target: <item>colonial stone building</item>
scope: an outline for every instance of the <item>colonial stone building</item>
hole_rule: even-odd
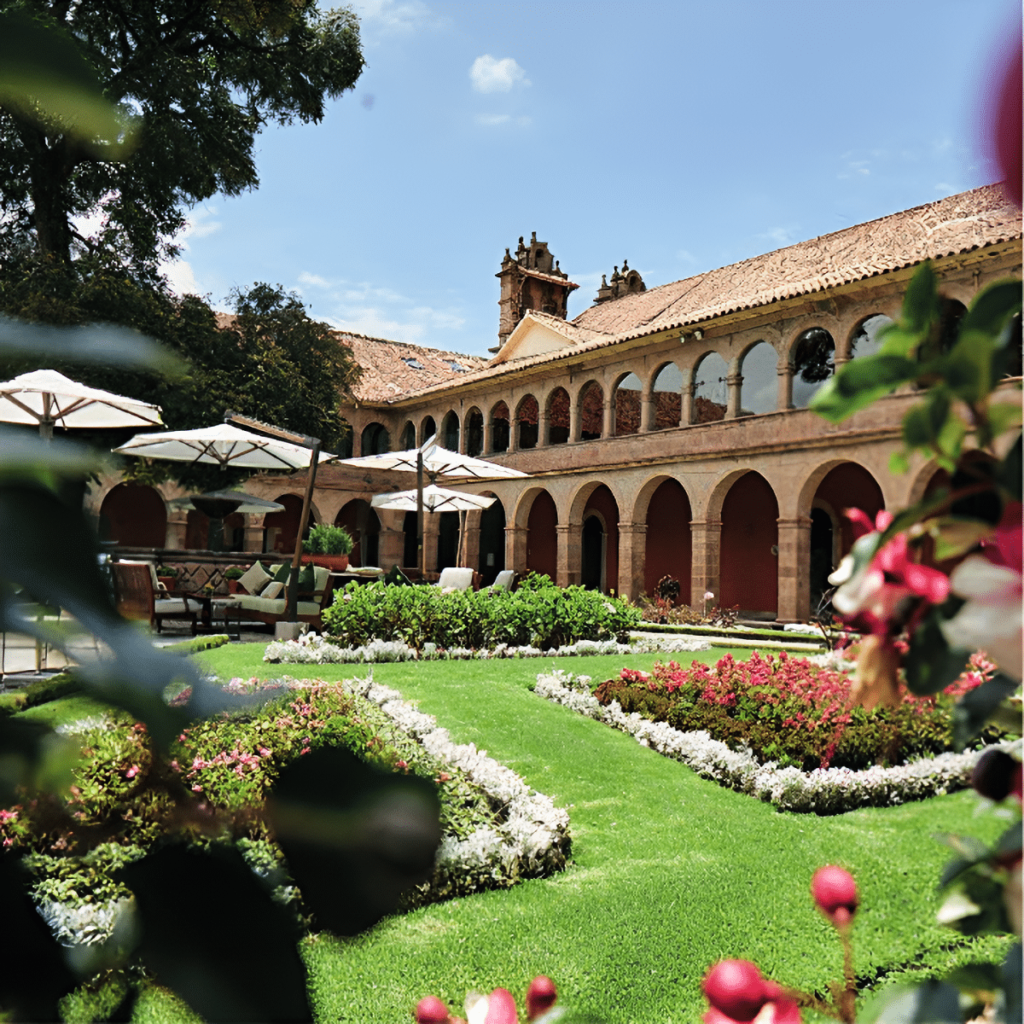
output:
[[[944,330],[949,334],[977,291],[998,278],[1021,277],[1021,217],[996,188],[987,186],[670,284],[648,287],[625,262],[603,283],[593,305],[570,322],[565,301],[574,286],[536,236],[500,261],[498,345],[488,360],[357,336],[346,337],[365,373],[345,414],[352,427],[352,454],[413,447],[436,432],[444,446],[516,467],[529,478],[455,485],[498,497],[491,509],[467,517],[467,561],[490,579],[503,567],[549,573],[559,584],[582,583],[632,596],[650,591],[666,573],[681,581],[681,600],[698,605],[709,591],[717,603],[778,620],[806,620],[829,572],[852,542],[843,509],[856,505],[870,514],[918,499],[936,479],[936,467],[917,461],[903,477],[888,473],[889,458],[899,447],[899,422],[916,395],[908,390],[890,396],[835,427],[806,409],[812,395],[839,365],[875,351],[879,329],[897,315],[907,282],[920,262],[931,259],[942,285]],[[412,486],[412,477],[326,467],[318,477],[314,518],[345,523],[358,538],[363,564],[413,564],[411,517],[369,509],[373,493]],[[427,516],[428,569],[454,561],[458,522]],[[281,525],[251,524],[248,548],[260,548],[269,528],[284,547],[297,528],[297,513],[278,513]],[[300,496],[302,479],[262,477],[247,486],[262,497]],[[1007,383],[1007,400],[1020,401],[1019,378]]]

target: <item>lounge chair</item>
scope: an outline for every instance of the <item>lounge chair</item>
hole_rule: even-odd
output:
[[[114,581],[117,611],[122,617],[133,620],[146,621],[160,633],[164,619],[186,620],[190,622],[192,635],[197,633],[197,617],[201,610],[201,602],[190,603],[187,595],[163,596],[169,593],[157,579],[155,568],[152,563],[142,562],[118,561],[110,564]]]
[[[492,592],[502,590],[507,591],[511,591],[515,577],[515,570],[507,569],[498,573],[495,579],[489,588]]]
[[[475,574],[473,568],[463,567],[447,567],[441,571],[438,581],[434,585],[444,591],[450,592],[454,590],[464,591],[473,588]]]
[[[243,621],[254,621],[272,625],[282,621],[293,621],[286,618],[286,587],[282,582],[271,581],[256,595],[240,595],[229,601],[224,602],[223,611],[226,624],[233,620],[239,623]],[[297,603],[295,621],[305,622],[318,630],[322,629],[321,612],[329,606],[333,597],[333,578],[329,569],[315,565],[313,591],[309,599],[303,599],[301,592]]]

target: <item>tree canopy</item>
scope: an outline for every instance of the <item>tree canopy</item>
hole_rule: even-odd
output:
[[[0,191],[4,216],[0,222],[0,255],[5,260],[16,254],[43,256],[65,267],[82,254],[106,254],[140,280],[156,280],[160,260],[174,253],[173,236],[181,226],[185,207],[219,193],[236,195],[259,184],[253,153],[255,137],[266,123],[320,122],[327,102],[353,87],[363,67],[357,19],[349,9],[319,11],[314,0],[84,0],[0,0],[0,11],[20,10],[74,40],[95,70],[106,98],[117,105],[125,132],[135,129],[135,149],[125,162],[110,160],[104,150],[77,135],[61,119],[0,98]],[[75,219],[101,214],[101,226],[90,238],[78,233]]]

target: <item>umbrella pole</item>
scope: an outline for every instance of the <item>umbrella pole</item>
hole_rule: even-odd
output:
[[[303,538],[306,528],[319,458],[321,443],[319,439],[313,439],[307,485],[304,495],[302,508],[290,573],[286,609],[287,621],[297,622],[298,581],[302,552]]]
[[[417,480],[417,514],[416,521],[417,543],[417,561],[419,568],[421,581],[425,581],[425,555],[423,537],[423,456],[422,450],[417,453],[417,464],[416,468]]]

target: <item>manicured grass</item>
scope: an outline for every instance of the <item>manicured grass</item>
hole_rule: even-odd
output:
[[[864,904],[855,924],[856,971],[866,979],[919,963],[937,970],[972,957],[969,948],[936,922],[934,885],[947,853],[929,837],[937,831],[962,831],[994,839],[1004,823],[974,816],[975,799],[966,792],[890,809],[864,809],[829,819],[785,814],[704,781],[688,769],[639,746],[631,738],[536,697],[528,687],[550,659],[516,661],[372,665],[374,679],[396,688],[447,727],[456,741],[476,743],[568,809],[572,818],[574,864],[560,876],[424,909],[386,921],[369,934],[347,942],[323,935],[305,945],[318,1019],[405,1023],[418,997],[433,992],[458,1009],[467,990],[505,986],[521,996],[531,976],[542,971],[555,978],[567,1006],[617,1022],[693,1022],[701,1015],[700,981],[709,964],[722,957],[749,957],[780,982],[820,991],[843,971],[839,944],[811,905],[807,885],[816,866],[843,863],[857,878]],[[204,654],[201,661],[224,675],[289,675],[308,678],[365,675],[371,666],[270,666],[261,662],[262,647],[233,646]],[[604,678],[622,668],[622,658],[559,659],[558,666]],[[631,667],[649,668],[657,656],[626,658]],[[717,660],[718,649],[702,657]]]

